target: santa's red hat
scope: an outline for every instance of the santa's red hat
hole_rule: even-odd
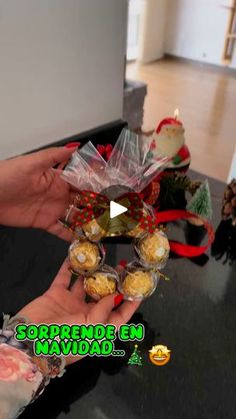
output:
[[[178,120],[176,118],[168,117],[170,118],[166,118],[161,121],[157,127],[155,132],[158,134],[159,134],[163,126],[171,126],[175,125],[178,126],[182,126],[182,123]]]

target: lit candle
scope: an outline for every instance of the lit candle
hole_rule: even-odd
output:
[[[179,110],[177,107],[174,112],[174,116],[176,120],[179,118]]]
[[[163,119],[159,124],[156,130],[156,133],[159,134],[161,130],[164,125],[177,126],[182,126],[182,123],[179,119],[178,121],[179,114],[179,110],[177,109],[175,109],[174,114],[174,118],[172,117],[168,117]]]
[[[167,156],[169,159],[168,169],[169,168],[177,170],[181,167],[181,171],[185,167],[187,168],[190,162],[190,154],[188,148],[185,144],[184,128],[182,123],[179,119],[179,109],[175,109],[173,117],[167,117],[162,120],[157,127],[153,135],[155,147],[153,147],[157,155],[160,154]]]

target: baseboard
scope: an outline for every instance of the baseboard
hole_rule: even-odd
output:
[[[165,53],[163,59],[167,59],[184,63],[192,65],[203,68],[210,70],[214,70],[222,74],[223,73],[227,74],[236,75],[236,69],[229,67],[223,66],[216,64],[208,63],[204,61],[195,60],[183,57],[176,56],[172,54]]]

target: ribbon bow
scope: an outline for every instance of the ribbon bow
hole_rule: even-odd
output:
[[[71,228],[81,227],[92,220],[104,216],[103,221],[104,225],[108,224],[108,220],[110,219],[110,200],[107,196],[90,191],[82,190],[76,197],[73,204],[73,215],[71,219]],[[143,206],[141,198],[139,194],[134,192],[127,192],[116,198],[116,202],[128,209],[123,216],[123,224],[127,223],[136,225],[139,224],[141,228],[151,233],[154,231],[157,225],[155,218],[148,213],[143,211]]]

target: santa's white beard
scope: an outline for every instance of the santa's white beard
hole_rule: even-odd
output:
[[[159,134],[155,136],[156,148],[156,150],[162,154],[163,154],[170,158],[175,156],[183,145],[184,145],[184,137],[182,134],[177,136],[170,137],[164,136]]]

